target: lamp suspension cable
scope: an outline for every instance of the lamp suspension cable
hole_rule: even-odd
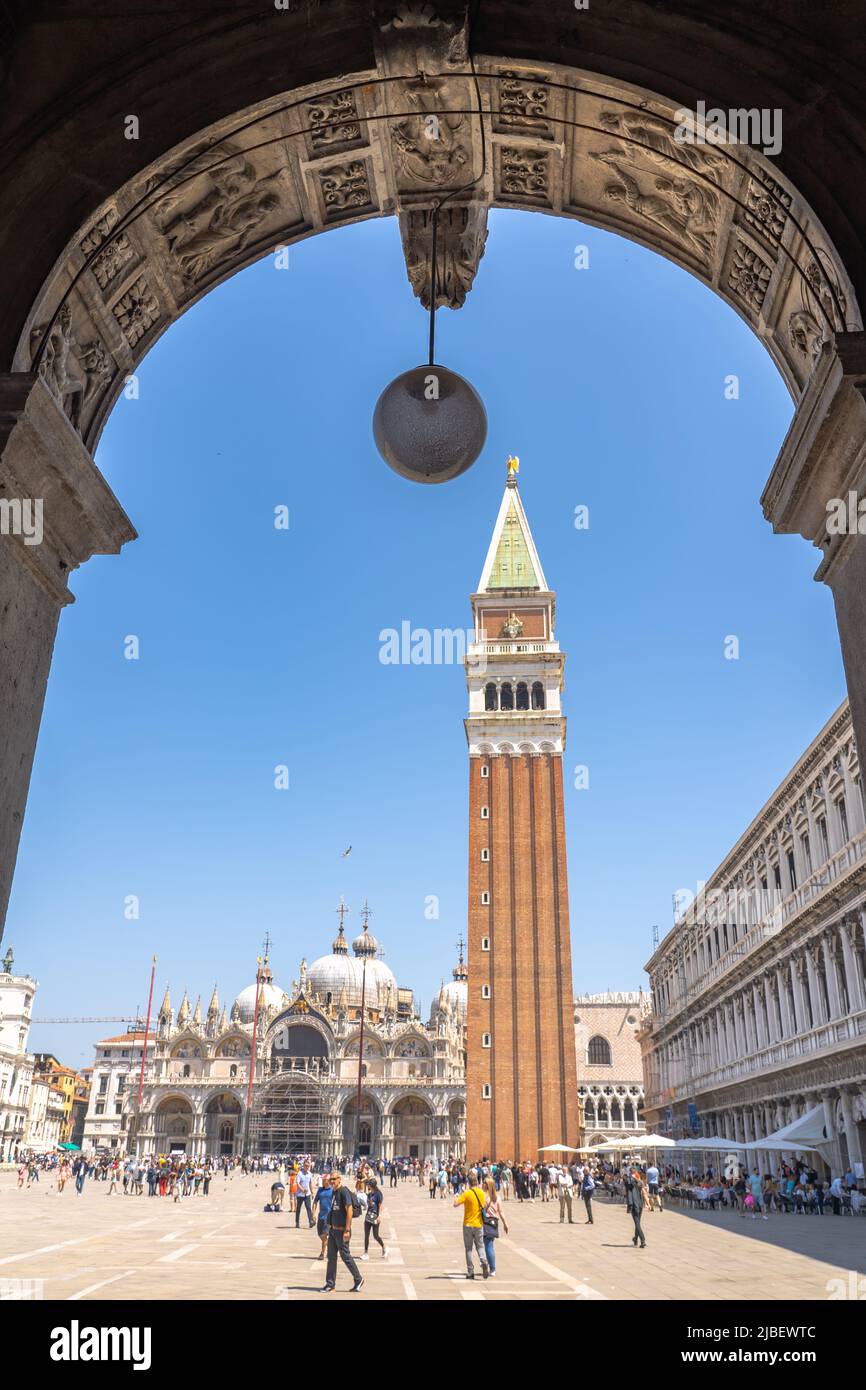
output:
[[[468,55],[476,97],[481,147],[481,168],[479,173],[467,183],[456,188],[446,195],[434,206],[432,215],[431,238],[430,302],[429,313],[429,365],[433,366],[435,358],[435,322],[437,291],[437,251],[439,215],[442,208],[451,198],[472,188],[485,177],[487,169],[487,153],[483,106],[472,46],[471,31],[476,21],[480,3],[475,7],[470,26],[469,49]]]

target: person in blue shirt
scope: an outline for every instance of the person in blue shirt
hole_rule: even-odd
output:
[[[321,1242],[321,1251],[317,1259],[324,1260],[327,1251],[329,1228],[329,1216],[334,1194],[331,1184],[330,1175],[326,1173],[323,1177],[321,1185],[316,1191],[311,1204],[314,1209],[318,1206],[316,1229]]]

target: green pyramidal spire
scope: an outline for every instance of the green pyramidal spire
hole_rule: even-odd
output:
[[[512,496],[505,517],[488,583],[489,589],[504,588],[540,588],[526,535]]]

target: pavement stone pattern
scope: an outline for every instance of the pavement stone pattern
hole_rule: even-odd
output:
[[[364,1299],[498,1301],[577,1300],[827,1300],[833,1287],[866,1291],[866,1218],[771,1215],[765,1223],[731,1213],[669,1210],[644,1216],[647,1247],[643,1252],[631,1246],[632,1224],[622,1205],[599,1198],[594,1203],[595,1224],[585,1225],[583,1209],[575,1204],[575,1225],[559,1224],[558,1203],[507,1204],[510,1235],[498,1240],[496,1279],[466,1281],[461,1232],[462,1211],[409,1181],[384,1190],[383,1236],[390,1249],[386,1260],[371,1240],[370,1261],[359,1265],[367,1281],[360,1295],[351,1295],[348,1271],[339,1263],[335,1300],[357,1302]],[[299,1231],[290,1213],[265,1213],[271,1178],[236,1175],[213,1181],[210,1194],[180,1201],[108,1193],[108,1184],[88,1180],[80,1198],[70,1184],[61,1196],[45,1177],[30,1189],[16,1190],[14,1173],[0,1173],[0,1299],[24,1296],[60,1300],[241,1299],[288,1301],[320,1298],[325,1264],[315,1259],[319,1245],[304,1216]],[[359,1222],[353,1230],[352,1247],[356,1260],[364,1248]]]

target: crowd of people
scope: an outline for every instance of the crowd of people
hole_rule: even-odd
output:
[[[316,1229],[325,1276],[322,1292],[334,1291],[340,1260],[352,1277],[352,1292],[359,1292],[365,1283],[357,1263],[369,1261],[371,1242],[385,1260],[389,1251],[381,1232],[386,1190],[406,1183],[417,1184],[433,1201],[450,1199],[454,1207],[462,1208],[462,1231],[467,1279],[476,1278],[476,1260],[483,1279],[497,1277],[497,1240],[509,1234],[508,1203],[555,1204],[561,1224],[575,1224],[582,1206],[584,1223],[593,1225],[593,1202],[599,1193],[612,1202],[621,1201],[633,1227],[632,1245],[645,1249],[644,1215],[663,1211],[665,1202],[684,1200],[714,1209],[726,1207],[756,1221],[774,1212],[859,1212],[866,1200],[853,1170],[826,1180],[807,1164],[782,1164],[775,1174],[739,1168],[720,1173],[711,1166],[701,1171],[641,1162],[615,1164],[603,1154],[584,1161],[516,1162],[483,1158],[472,1165],[453,1157],[441,1160],[409,1158],[383,1159],[285,1154],[194,1159],[178,1153],[139,1157],[61,1152],[21,1156],[17,1170],[17,1188],[54,1185],[58,1196],[69,1186],[80,1195],[87,1181],[103,1184],[107,1195],[166,1197],[176,1202],[198,1196],[207,1197],[217,1175],[227,1181],[238,1175],[269,1183],[266,1212],[289,1212],[296,1228]],[[364,1233],[363,1254],[353,1255],[350,1243],[354,1221],[360,1221]]]

